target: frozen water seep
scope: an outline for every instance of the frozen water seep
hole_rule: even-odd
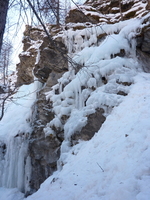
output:
[[[2,149],[1,154],[4,154],[4,150],[5,151],[5,156],[1,157],[1,164],[0,169],[1,167],[0,181],[0,185],[1,187],[12,188],[17,188],[22,192],[28,191],[29,189],[29,183],[31,170],[31,166],[30,159],[27,155],[28,143],[28,139],[27,141],[26,136],[19,136],[10,138],[10,140],[7,144],[6,149],[4,149],[4,145]]]
[[[126,21],[111,25],[96,26],[91,28],[86,28],[83,30],[78,30],[74,31],[71,29],[68,30],[68,36],[66,32],[62,35],[68,46],[70,56],[73,56],[73,61],[81,65],[80,70],[76,70],[76,65],[70,66],[69,71],[64,74],[61,79],[58,80],[58,84],[53,87],[53,90],[47,93],[47,99],[50,99],[53,103],[53,111],[55,114],[55,118],[49,123],[45,129],[46,135],[50,134],[54,134],[54,130],[64,130],[64,137],[68,140],[75,131],[83,129],[81,128],[86,125],[88,115],[94,113],[97,108],[103,108],[106,116],[110,113],[112,108],[118,105],[128,93],[132,83],[133,83],[133,78],[137,73],[140,68],[135,56],[135,38],[137,31],[142,25],[141,20],[136,19],[128,23]],[[97,43],[97,36],[104,33],[111,34],[106,36],[101,43]],[[55,94],[55,90],[59,90],[59,94]],[[70,44],[72,48],[71,50]]]
[[[31,163],[30,158],[28,155],[28,142],[29,142],[28,138],[32,130],[31,125],[30,127],[32,112],[32,106],[35,101],[36,97],[36,93],[39,87],[38,81],[36,81],[29,85],[25,85],[20,87],[17,93],[13,95],[12,102],[10,102],[5,105],[7,109],[5,110],[5,114],[3,118],[0,122],[0,128],[1,126],[0,135],[0,187],[14,188],[18,188],[22,192],[29,192],[29,185],[31,169]]]
[[[83,30],[78,30],[74,31],[71,29],[68,30],[68,35],[66,33],[62,36],[69,50],[69,54],[73,59],[73,61],[81,66],[80,70],[75,68],[79,66],[74,65],[70,66],[69,71],[64,74],[61,79],[58,80],[58,84],[53,87],[53,90],[47,93],[47,99],[53,102],[53,111],[55,114],[55,118],[49,123],[47,125],[45,129],[46,136],[50,134],[55,134],[55,130],[60,130],[64,132],[64,140],[61,147],[61,155],[57,165],[59,169],[61,165],[66,164],[67,152],[70,148],[70,141],[73,134],[80,131],[87,123],[87,116],[94,113],[99,108],[103,108],[105,117],[109,115],[114,107],[120,104],[128,93],[134,82],[134,78],[137,73],[142,70],[136,56],[136,43],[135,38],[139,31],[146,24],[142,24],[145,18],[141,19],[134,19],[117,23],[114,25],[109,25],[97,26],[90,28],[86,28]],[[106,35],[100,42],[96,39],[99,35],[105,33]],[[59,94],[55,94],[55,90],[59,90]]]

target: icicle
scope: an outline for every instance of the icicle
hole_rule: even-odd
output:
[[[25,190],[24,189],[26,184],[27,178],[25,177],[29,176],[30,166],[29,161],[28,163],[29,157],[27,160],[27,155],[28,141],[26,140],[24,135],[20,135],[22,136],[12,137],[10,140],[7,145],[7,149],[5,157],[5,160],[3,160],[3,166],[1,175],[0,180],[1,180],[0,185],[0,186],[10,188],[18,188],[21,192],[25,192]]]
[[[39,63],[40,57],[40,48],[38,48],[36,59],[35,65]]]
[[[83,104],[83,100],[82,96],[81,85],[79,84],[79,80],[76,80],[73,86],[73,87],[75,94],[75,107],[80,110],[81,108],[82,110]]]

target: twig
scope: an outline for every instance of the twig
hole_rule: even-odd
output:
[[[7,96],[3,99],[1,106],[1,108],[0,121],[1,121],[4,115],[5,107],[5,103],[8,98],[12,95],[15,90],[16,89],[13,90],[8,92]]]
[[[98,162],[97,164],[100,168],[102,171],[103,172],[105,171],[103,169],[99,164]]]

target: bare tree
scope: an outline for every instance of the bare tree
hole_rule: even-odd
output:
[[[0,117],[0,121],[1,121],[4,115],[5,111],[5,104],[8,99],[13,95],[16,89],[16,87],[13,91],[9,88],[11,87],[9,87],[8,91],[1,96],[3,97],[0,97],[0,106],[1,110]]]
[[[49,23],[55,24],[54,23],[58,25],[60,24],[60,10],[59,12],[60,6],[60,1],[58,0],[36,0],[31,2],[35,9],[38,13],[41,18],[44,18],[44,21],[46,21]]]
[[[3,80],[3,84],[6,85],[6,79],[8,76],[8,67],[10,64],[10,60],[11,62],[10,58],[12,50],[12,45],[10,41],[4,41],[2,47],[0,58],[0,67],[3,75],[2,80]]]
[[[119,0],[119,6],[120,12],[121,22],[123,19],[122,9],[121,6],[122,0]]]
[[[0,0],[0,54],[1,52],[3,38],[5,27],[7,14],[9,2],[9,0]]]
[[[35,0],[37,1],[37,8],[40,13],[41,11],[42,16],[44,16],[48,23],[57,24],[58,26],[65,21],[65,18],[67,11],[69,8],[70,3],[67,3],[67,0],[63,1],[59,0],[41,0],[39,3],[39,0]]]

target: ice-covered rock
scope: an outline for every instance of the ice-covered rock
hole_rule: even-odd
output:
[[[9,123],[7,128],[2,126],[0,149],[0,168],[4,174],[0,174],[2,178],[0,184],[7,187],[17,187],[27,195],[31,194],[40,188],[41,183],[55,171],[62,168],[67,162],[67,154],[73,146],[83,141],[90,140],[99,129],[115,107],[119,106],[124,100],[130,91],[134,82],[136,74],[142,71],[149,72],[150,52],[150,16],[146,8],[147,2],[138,0],[122,1],[121,5],[118,0],[112,1],[98,1],[88,0],[84,5],[71,10],[67,17],[65,26],[56,27],[51,25],[46,25],[53,39],[52,43],[45,34],[41,26],[37,27],[27,26],[24,35],[23,43],[24,43],[23,51],[20,55],[20,63],[17,67],[18,73],[18,78],[17,85],[26,85],[25,91],[31,86],[31,82],[36,85],[36,88],[30,92],[29,104],[23,103],[25,107],[19,110],[14,118],[18,128]],[[4,139],[10,130],[11,135],[10,140],[6,142]],[[18,98],[28,97],[27,92]],[[21,126],[19,123],[19,116],[25,114],[21,119]],[[33,99],[32,93],[37,95]],[[11,111],[11,114],[15,111],[14,107]],[[8,115],[6,119],[11,119]]]

